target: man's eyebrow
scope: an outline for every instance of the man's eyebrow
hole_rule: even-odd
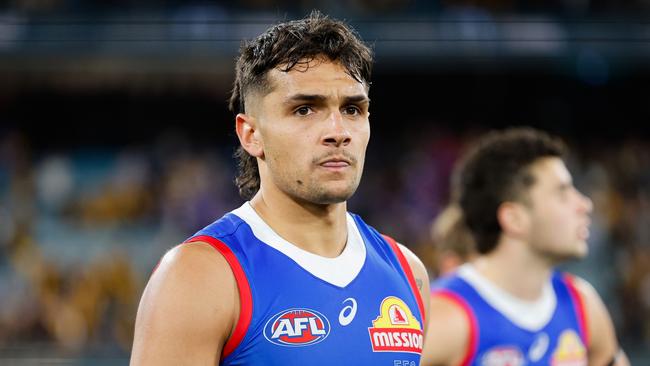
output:
[[[327,98],[326,96],[317,94],[295,94],[285,99],[284,104],[288,104],[296,102],[322,102],[326,100]]]
[[[284,102],[285,104],[289,104],[297,102],[310,102],[314,103],[319,102],[324,102],[327,98],[327,96],[318,94],[296,94],[288,97]],[[366,95],[360,94],[358,95],[348,96],[344,98],[344,104],[366,103],[370,103],[370,99]]]
[[[369,103],[370,99],[365,95],[361,94],[359,95],[349,96],[344,99],[345,103],[346,104],[350,104]]]

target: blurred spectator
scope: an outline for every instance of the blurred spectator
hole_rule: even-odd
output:
[[[451,203],[436,218],[431,227],[431,234],[436,251],[437,265],[436,271],[438,275],[444,275],[450,273],[460,265],[472,259],[475,255],[474,242],[471,232],[467,229],[464,223],[461,208],[456,204]]]

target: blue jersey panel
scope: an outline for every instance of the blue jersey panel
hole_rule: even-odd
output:
[[[557,301],[555,309],[550,320],[538,330],[525,329],[515,324],[490,304],[467,282],[456,274],[440,279],[433,284],[433,292],[449,292],[461,298],[468,306],[476,322],[476,346],[471,357],[466,364],[485,366],[549,366],[564,366],[587,365],[587,357],[584,339],[580,325],[579,307],[575,303],[563,274],[555,271],[552,277],[552,285]]]
[[[422,318],[414,293],[395,254],[382,236],[356,216],[353,216],[366,248],[365,262],[357,276],[346,287],[339,287],[317,277],[284,254],[256,238],[248,223],[231,213],[200,231],[196,235],[206,235],[221,241],[234,253],[246,276],[252,294],[252,314],[250,324],[239,346],[221,361],[221,365],[418,365],[423,341]]]

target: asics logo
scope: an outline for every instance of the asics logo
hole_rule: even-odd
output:
[[[543,357],[547,350],[549,345],[549,336],[545,333],[541,333],[534,342],[530,348],[528,354],[529,359],[533,362],[537,362]]]
[[[339,322],[342,326],[346,326],[350,324],[356,316],[357,308],[357,301],[353,298],[348,298],[343,301],[343,305],[350,301],[350,304],[344,307],[339,314]]]

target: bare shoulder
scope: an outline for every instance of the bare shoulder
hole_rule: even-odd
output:
[[[418,258],[416,254],[403,244],[398,243],[399,248],[408,262],[410,266],[416,281],[416,283],[419,289],[422,290],[425,284],[428,286],[428,273],[426,268],[422,261]]]
[[[586,280],[578,276],[571,274],[570,277],[573,283],[578,291],[585,301],[600,301],[600,297],[594,287]]]
[[[431,296],[430,305],[430,314],[428,322],[428,331],[423,352],[421,365],[433,366],[436,365],[459,365],[468,352],[471,340],[471,324],[466,311],[459,303],[450,297],[435,294]]]
[[[179,294],[186,293],[191,296],[184,300],[179,301],[179,305],[188,306],[200,301],[190,301],[194,298],[205,300],[214,299],[216,303],[222,303],[224,296],[228,294],[228,290],[237,288],[234,276],[226,259],[217,251],[208,244],[203,242],[193,242],[176,246],[165,254],[156,270],[152,275],[145,291],[145,296],[149,295],[162,297],[174,294],[173,298],[177,298]]]
[[[225,274],[230,273],[229,266],[225,258],[208,243],[197,241],[178,245],[167,252],[163,257],[155,273],[161,273],[168,272],[182,274],[190,274],[203,275],[199,272],[206,271],[215,274],[222,272]]]
[[[425,343],[429,332],[428,326],[431,322],[427,322],[431,314],[430,307],[430,294],[428,273],[426,268],[422,262],[410,249],[403,245],[398,243],[399,249],[407,260],[410,267],[423,304],[425,314],[423,315],[424,321],[423,328]],[[424,353],[424,346],[423,351]]]
[[[228,263],[222,255],[206,243],[197,242],[179,245],[165,254],[158,267],[152,275],[144,291],[138,310],[131,364],[136,365],[153,364],[162,365],[205,364],[218,362],[222,347],[232,330],[239,307],[236,281]]]
[[[587,281],[577,276],[571,275],[573,283],[581,298],[584,305],[586,320],[587,332],[589,336],[588,352],[590,365],[600,365],[611,364],[619,366],[630,365],[624,353],[620,348],[615,332],[614,326],[609,313],[603,301],[594,287]],[[614,358],[615,362],[611,363]]]

